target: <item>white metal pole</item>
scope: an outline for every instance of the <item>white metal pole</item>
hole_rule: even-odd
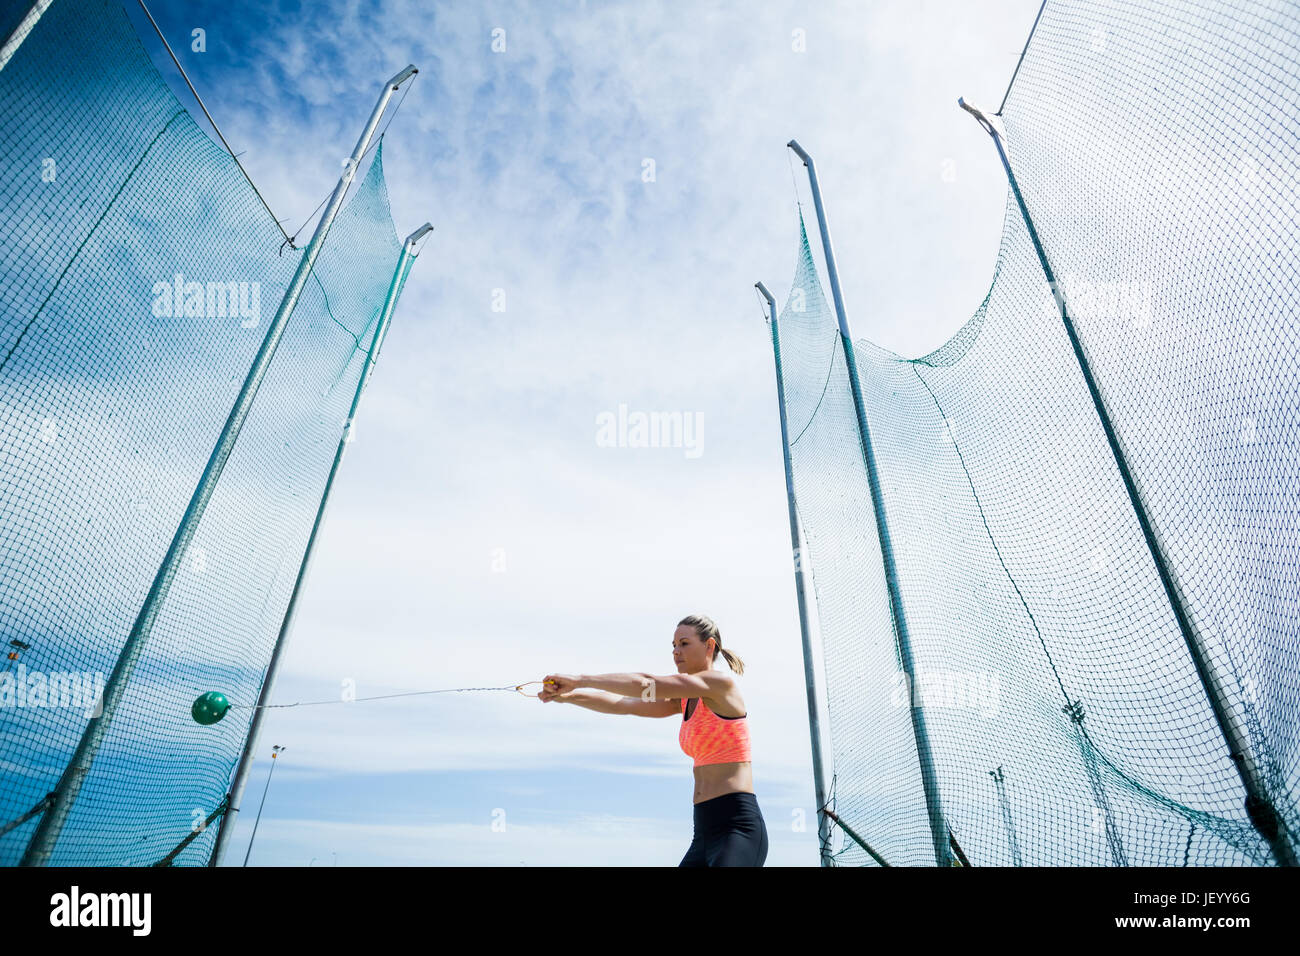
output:
[[[291,315],[332,224],[393,92],[418,71],[410,64],[387,82],[321,217],[251,367],[197,487],[105,687],[101,714],[91,718],[74,754],[59,780],[52,805],[48,808],[32,836],[20,865],[35,866],[47,864],[124,692],[155,621],[236,442]]]
[[[843,347],[860,434],[861,448],[870,488],[898,652],[908,683],[909,710],[917,748],[936,862],[937,866],[950,866],[953,859],[948,830],[942,808],[932,753],[922,709],[917,703],[915,673],[911,646],[877,468],[858,375],[855,355],[842,297],[834,255],[814,163],[810,155],[792,139],[787,145],[802,159],[807,169]]]
[[[266,706],[270,701],[299,598],[334,481],[350,438],[350,430],[356,415],[362,395],[371,375],[399,296],[412,263],[416,256],[415,244],[434,227],[426,223],[405,240],[378,322],[325,486],[300,567],[254,711],[246,741],[230,790],[228,807],[221,820],[209,866],[219,866],[233,833],[258,739]]]
[[[801,542],[802,533],[798,517],[790,452],[776,303],[774,298],[761,281],[755,286],[767,302],[770,314],[772,340],[775,359],[777,390],[791,542],[795,563],[795,582],[805,674],[805,682],[810,728],[819,842],[819,858],[821,866],[829,866],[830,822],[824,811],[827,801],[822,750],[822,740],[815,673],[815,664],[808,621],[804,571],[805,557]]]
[[[22,20],[16,25],[0,48],[0,71],[2,71],[54,0],[35,0]]]

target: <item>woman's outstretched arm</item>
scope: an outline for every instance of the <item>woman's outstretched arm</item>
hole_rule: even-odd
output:
[[[733,684],[732,676],[723,672],[707,671],[699,674],[651,675],[647,673],[619,673],[595,675],[579,675],[549,674],[545,679],[555,693],[564,694],[580,688],[591,688],[622,696],[638,697],[644,700],[701,697],[715,697],[726,692]]]
[[[578,689],[562,694],[545,691],[538,696],[547,702],[558,702],[575,704],[596,712],[613,714],[622,712],[619,706],[622,700],[621,696],[594,689]]]
[[[666,700],[646,700],[639,697],[622,696],[596,689],[576,689],[562,695],[544,689],[537,696],[545,702],[556,702],[573,703],[597,712],[618,715],[630,715],[655,718],[669,717],[679,713],[678,706]]]

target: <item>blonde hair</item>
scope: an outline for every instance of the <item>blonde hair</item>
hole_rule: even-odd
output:
[[[715,644],[712,660],[716,660],[718,653],[722,654],[730,668],[738,675],[743,675],[744,669],[743,660],[736,654],[723,648],[719,629],[710,617],[700,615],[691,615],[684,618],[679,622],[678,626],[687,626],[693,628],[702,642],[713,639]]]

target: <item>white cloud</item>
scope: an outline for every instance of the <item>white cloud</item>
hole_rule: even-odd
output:
[[[224,41],[245,66],[202,94],[275,210],[296,224],[329,190],[383,79],[410,60],[423,70],[386,138],[385,165],[399,235],[428,218],[437,226],[416,264],[361,410],[299,610],[277,701],[356,675],[365,687],[436,688],[541,678],[547,669],[669,671],[668,637],[681,614],[709,612],[747,662],[757,785],[811,790],[808,734],[769,340],[751,287],[756,278],[785,289],[797,251],[787,139],[795,136],[817,159],[855,332],[905,354],[923,355],[961,326],[986,292],[1002,223],[1006,184],[987,138],[955,104],[959,94],[996,107],[1039,3],[671,5],[495,6],[394,3],[361,19],[356,6],[263,22],[260,6]],[[647,773],[675,773],[689,786],[689,762],[676,748],[676,721],[619,720],[493,695],[455,695],[276,712],[263,741],[290,742],[298,765],[320,772],[435,767],[526,768],[534,762],[601,769],[606,754],[640,755]],[[299,863],[344,846],[348,862],[541,863],[559,835],[585,860],[657,859],[676,864],[687,818],[668,836],[650,819],[519,827],[502,836],[458,825],[381,827],[280,820],[259,845],[260,860]],[[701,459],[666,449],[597,449],[594,414],[622,402],[646,409],[697,410],[707,422]],[[508,53],[490,53],[489,31],[507,28]],[[490,572],[491,549],[505,548],[509,571]],[[815,834],[806,833],[801,861],[815,865]],[[807,30],[807,53],[790,50],[794,28]],[[643,158],[656,159],[656,182],[641,182]],[[490,310],[495,288],[506,290],[506,312]],[[941,163],[952,158],[956,182],[942,182]],[[291,106],[308,108],[309,121],[292,122]],[[798,193],[807,200],[807,181],[795,163]]]

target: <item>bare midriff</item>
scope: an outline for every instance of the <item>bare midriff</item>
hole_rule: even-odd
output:
[[[753,793],[752,761],[741,761],[693,766],[694,778],[693,805],[727,794],[740,792]],[[719,701],[703,701],[711,712],[728,720],[747,714],[745,702],[737,696]],[[686,709],[694,713],[688,701]],[[726,712],[719,715],[719,710]]]
[[[702,765],[693,768],[695,784],[693,800],[694,804],[733,792],[753,792],[751,761]]]

